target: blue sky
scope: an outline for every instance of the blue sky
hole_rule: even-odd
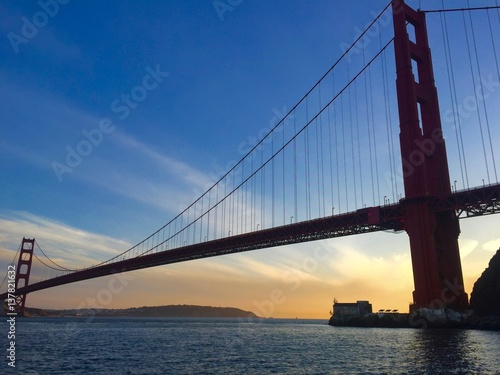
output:
[[[46,1],[50,15],[43,17],[40,3],[5,1],[0,5],[0,98],[0,172],[1,264],[9,263],[23,236],[36,237],[43,248],[68,265],[92,264],[124,250],[149,235],[195,199],[234,161],[305,94],[342,53],[342,45],[349,44],[386,4],[386,0],[345,2],[331,1],[182,1]],[[390,289],[401,309],[411,298],[412,285],[406,234],[391,235],[395,245],[388,248],[384,234],[348,239],[245,254],[135,272],[135,282],[113,303],[122,307],[142,304],[197,303],[234,306],[256,310],[255,301],[265,300],[280,285],[289,269],[300,269],[301,287],[288,293],[288,300],[276,307],[276,315],[292,316],[301,298],[317,299],[303,315],[324,316],[334,295],[348,299],[363,298],[369,282],[352,268],[353,263],[363,264],[382,275],[395,266],[400,266],[402,277],[379,284],[382,290],[365,293],[383,304]],[[473,228],[462,236],[467,253],[472,253],[469,280],[477,276],[500,243],[496,236],[478,230],[495,224],[495,217],[476,224],[462,224]],[[98,291],[107,281],[94,281],[61,289],[76,297],[62,301],[50,290],[30,297],[29,305],[73,307],[86,298],[91,287]],[[315,245],[333,249],[326,263],[309,272],[302,266]],[[81,148],[86,157],[67,159],[69,153],[89,138],[84,134],[94,134],[92,149]],[[177,286],[172,290],[157,292],[151,285],[165,283]],[[44,25],[30,31],[23,18]],[[199,292],[207,283],[213,285],[213,295]],[[499,91],[492,92],[489,106],[499,102]],[[438,2],[421,1],[423,7],[439,8]],[[72,160],[71,171],[54,169]],[[447,6],[467,5],[465,1],[444,1]],[[136,297],[151,287],[151,297]],[[495,79],[495,69],[481,75]],[[235,288],[249,294],[240,300]],[[447,99],[443,99],[442,108],[450,108]],[[391,284],[398,284],[397,292],[387,287]],[[436,70],[442,72],[443,65],[435,62]],[[420,2],[411,0],[410,5],[418,7]],[[475,175],[474,187],[482,177]],[[479,5],[496,4],[486,0]],[[373,253],[365,251],[373,245]]]

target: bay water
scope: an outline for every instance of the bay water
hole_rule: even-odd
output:
[[[25,318],[16,320],[15,355],[15,369],[8,365],[9,359],[4,354],[0,366],[0,374],[193,374],[500,374],[500,332],[468,330],[433,330],[330,327],[326,320],[272,319],[162,318],[129,318],[113,317],[105,318],[66,317],[62,318]],[[3,352],[8,353],[7,325],[5,317],[1,319]]]

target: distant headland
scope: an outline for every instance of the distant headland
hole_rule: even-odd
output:
[[[120,309],[73,309],[61,310],[49,309],[31,308],[25,307],[25,317],[49,317],[88,316],[90,315],[98,317],[186,317],[190,318],[194,317],[201,318],[258,318],[253,312],[231,307],[218,307],[190,305],[168,305],[164,306],[148,306]]]

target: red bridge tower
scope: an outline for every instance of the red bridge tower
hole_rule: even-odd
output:
[[[32,239],[23,238],[16,270],[15,283],[15,290],[17,290],[28,285],[31,269],[35,240],[34,238]],[[23,316],[24,314],[26,298],[26,294],[15,295],[14,304],[8,299],[5,300],[4,309],[8,312],[15,312],[10,309],[14,308],[18,315]]]
[[[463,287],[463,279],[458,244],[458,237],[460,233],[458,218],[454,210],[436,213],[430,208],[434,198],[450,196],[451,188],[445,143],[442,133],[438,100],[426,27],[425,13],[413,10],[401,0],[392,0],[392,6],[395,36],[394,42],[397,74],[397,89],[400,125],[400,138],[405,194],[405,199],[401,202],[405,211],[405,228],[409,236],[415,288],[413,295],[414,304],[410,306],[410,310],[421,307],[462,309],[468,307],[468,298]],[[411,67],[416,65],[416,73]]]

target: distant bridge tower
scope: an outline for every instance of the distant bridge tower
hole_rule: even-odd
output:
[[[431,209],[434,198],[445,197],[451,195],[451,188],[445,143],[442,133],[438,100],[426,27],[425,13],[414,10],[405,4],[403,0],[392,0],[395,39],[394,43],[397,74],[397,89],[400,125],[400,140],[404,179],[405,199],[401,202],[405,212],[405,228],[409,236],[415,288],[413,295],[414,303],[409,310],[422,307],[441,308],[446,307],[459,309],[468,307],[468,298],[463,289],[463,279],[458,244],[458,237],[460,233],[458,218],[454,210],[436,213]],[[415,78],[412,65],[417,67],[417,79]],[[412,41],[410,35],[415,37]]]
[[[23,238],[20,251],[19,258],[16,270],[15,283],[15,287],[16,291],[23,287],[28,285],[31,269],[34,248],[35,240],[34,238],[32,239]],[[18,315],[23,316],[24,314],[26,298],[26,293],[21,295],[16,295],[15,300],[15,308]],[[7,306],[8,300],[6,300],[6,305],[3,307],[8,309],[8,308],[14,305]]]

